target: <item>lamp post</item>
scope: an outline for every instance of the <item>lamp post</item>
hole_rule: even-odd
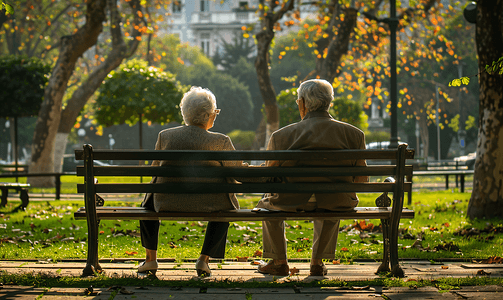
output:
[[[438,159],[439,163],[441,160],[441,147],[440,130],[439,121],[440,123],[439,116],[439,94],[438,89],[439,89],[438,85],[435,85],[436,101],[436,115],[435,113],[436,118],[437,136],[437,143]]]
[[[398,100],[397,85],[396,58],[396,33],[398,25],[398,20],[396,16],[396,0],[390,0],[390,16],[388,20],[387,19],[390,29],[390,95],[391,105],[390,109],[391,117],[391,122],[390,143],[389,148],[398,148],[397,121],[397,104]]]
[[[110,134],[108,135],[109,139],[109,149],[112,150],[113,150],[113,147],[115,143],[115,139],[113,138],[112,134]],[[113,164],[113,160],[110,160],[109,163],[112,164]]]

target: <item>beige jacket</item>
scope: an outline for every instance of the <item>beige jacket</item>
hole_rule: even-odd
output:
[[[341,149],[365,149],[365,140],[364,133],[359,129],[349,124],[335,120],[328,112],[309,112],[300,122],[289,125],[273,133],[268,144],[267,150],[318,150]],[[257,207],[285,211],[301,211],[305,209],[308,202],[312,195],[308,194],[285,193],[279,194],[274,193],[265,195],[263,199],[259,201]],[[317,208],[331,210],[344,210],[356,207],[359,201],[356,193],[339,193],[335,194],[315,194]],[[365,182],[369,179],[364,175],[363,177],[344,177],[296,178],[282,178],[282,182]],[[267,161],[265,166],[288,166],[301,165],[324,166],[328,163],[324,161],[297,162],[293,161]],[[339,162],[333,162],[332,165],[355,166],[366,166],[366,160],[350,160]]]
[[[196,126],[181,126],[167,129],[160,132],[155,146],[155,150],[211,150],[215,151],[228,150],[230,151],[235,149],[229,137],[223,134],[207,131]],[[206,212],[239,209],[239,203],[233,193],[207,194],[172,194],[156,193],[152,198],[148,193],[142,206],[146,206],[146,201],[154,201],[154,207],[157,212],[162,211]],[[189,166],[193,165],[222,166],[241,166],[242,162],[232,161],[183,162],[159,161],[153,161],[152,166],[163,166],[171,164],[184,165]],[[234,182],[234,180],[225,178],[218,179],[208,178],[187,178],[165,177],[155,177],[151,180],[156,183],[173,182],[214,182],[215,184],[229,182]]]

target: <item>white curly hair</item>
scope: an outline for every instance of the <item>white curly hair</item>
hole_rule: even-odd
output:
[[[185,93],[180,103],[182,116],[184,121],[187,125],[203,125],[207,123],[211,114],[215,111],[216,107],[216,99],[213,93],[209,90],[205,88],[194,86],[192,86],[189,91]]]

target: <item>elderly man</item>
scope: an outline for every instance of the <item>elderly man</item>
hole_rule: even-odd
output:
[[[299,86],[297,103],[302,121],[289,125],[273,133],[268,144],[267,150],[303,150],[314,149],[318,150],[339,149],[365,149],[365,140],[364,133],[359,129],[349,124],[334,119],[328,112],[333,98],[333,89],[330,83],[325,80],[313,79],[304,82]],[[355,193],[319,194],[265,194],[256,207],[284,211],[340,210],[351,209],[357,206],[359,200]],[[274,275],[288,275],[289,269],[287,262],[287,248],[284,221],[263,221],[263,257],[273,259],[267,264],[263,264],[258,267],[258,272]],[[314,232],[310,276],[322,276],[327,274],[327,270],[321,259],[334,259],[338,234],[339,220],[319,220],[314,222]],[[333,178],[319,178],[323,181],[343,181],[364,182],[369,179],[365,177]],[[296,163],[284,161],[267,161],[266,166],[290,166]],[[343,165],[352,166],[366,166],[366,160],[343,161]],[[295,182],[301,182],[303,178],[283,178],[282,181]],[[327,163],[314,161],[308,163],[312,165],[322,165]]]

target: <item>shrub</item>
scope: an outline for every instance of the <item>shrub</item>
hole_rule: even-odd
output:
[[[255,137],[255,132],[253,131],[234,130],[227,134],[231,139],[234,145],[237,150],[251,150],[252,145]]]
[[[365,137],[366,143],[377,142],[389,141],[390,139],[390,134],[389,132],[381,131],[374,131],[370,132],[365,132]]]

